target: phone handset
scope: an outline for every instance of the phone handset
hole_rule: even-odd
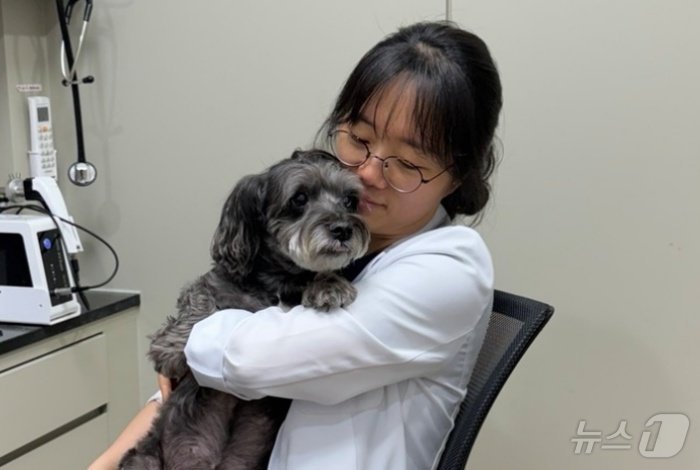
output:
[[[28,96],[29,116],[30,140],[30,150],[28,151],[30,175],[31,177],[44,176],[57,177],[57,166],[56,149],[54,148],[53,133],[49,98],[41,96]]]

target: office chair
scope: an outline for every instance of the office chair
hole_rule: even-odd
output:
[[[548,321],[555,310],[552,306],[527,298],[497,290],[494,294],[494,303],[485,338],[469,382],[466,396],[461,405],[440,460],[437,470],[464,470],[472,447],[488,412],[504,384],[527,349]]]

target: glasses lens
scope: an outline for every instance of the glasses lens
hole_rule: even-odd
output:
[[[346,131],[339,130],[334,132],[331,136],[331,151],[341,162],[349,166],[359,166],[363,164],[367,158],[369,151],[366,145],[361,141]]]
[[[383,171],[384,177],[389,184],[397,190],[403,192],[410,192],[416,189],[420,186],[422,179],[420,171],[413,165],[397,157],[389,157],[384,160]]]

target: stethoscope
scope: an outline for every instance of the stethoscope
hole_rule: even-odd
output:
[[[94,83],[95,78],[90,75],[78,80],[76,66],[81,53],[88,25],[92,11],[93,0],[85,0],[85,7],[83,13],[83,21],[79,37],[77,50],[74,57],[73,53],[68,28],[73,9],[78,0],[69,0],[64,9],[62,0],[56,0],[57,8],[62,39],[60,53],[61,72],[63,76],[62,85],[71,87],[74,107],[76,129],[77,161],[68,168],[68,176],[70,181],[79,186],[86,186],[92,184],[96,179],[97,171],[93,164],[86,162],[83,135],[82,118],[78,85]]]

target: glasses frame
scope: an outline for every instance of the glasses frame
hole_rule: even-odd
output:
[[[329,133],[328,137],[334,140],[339,133],[347,134],[350,139],[363,145],[367,151],[364,159],[361,163],[353,164],[349,163],[343,160],[337,152],[333,152],[334,157],[339,160],[342,164],[352,168],[358,168],[366,164],[372,157],[382,162],[382,176],[388,185],[393,189],[401,193],[411,193],[416,191],[423,185],[431,182],[452,168],[454,164],[449,165],[437,174],[430,178],[425,178],[421,170],[416,166],[410,162],[398,156],[391,155],[386,157],[381,157],[375,154],[373,154],[367,142],[359,138],[351,132],[345,129],[335,129]],[[386,162],[393,159],[399,160],[404,164],[417,171],[420,179],[415,188],[408,190],[398,188],[389,181],[385,174],[387,166]],[[334,150],[337,146],[333,145]]]

